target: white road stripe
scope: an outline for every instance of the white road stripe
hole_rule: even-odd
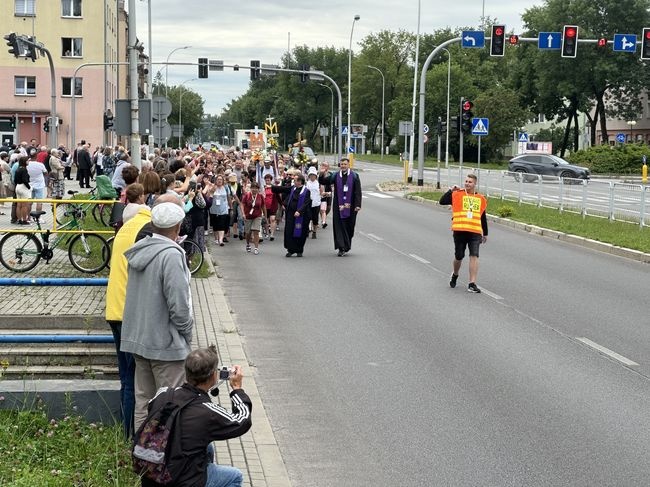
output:
[[[640,365],[635,362],[621,355],[598,344],[584,337],[576,337],[576,341],[577,340],[606,355],[626,365],[631,366],[635,366]]]
[[[415,254],[409,254],[410,257],[424,264],[430,264],[430,262],[423,258]]]
[[[378,236],[371,233],[368,233],[367,236],[372,239],[378,241],[383,241],[384,239]]]
[[[381,193],[373,192],[366,191],[365,193],[366,195],[370,195],[378,198],[387,199],[392,199],[395,197]]]

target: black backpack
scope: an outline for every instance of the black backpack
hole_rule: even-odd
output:
[[[143,485],[152,482],[161,485],[171,485],[175,483],[179,475],[185,468],[187,457],[182,451],[179,418],[179,413],[194,400],[194,397],[183,403],[174,402],[174,389],[169,389],[161,394],[155,400],[157,404],[150,412],[134,436],[132,454],[134,471],[143,478]]]

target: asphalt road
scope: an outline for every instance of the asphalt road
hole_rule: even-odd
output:
[[[395,168],[374,168],[361,173],[365,195],[351,254],[336,258],[330,227],[307,243],[304,258],[285,259],[281,235],[273,242],[264,242],[259,256],[247,254],[239,241],[213,251],[235,319],[245,340],[249,359],[256,368],[257,382],[294,486],[625,486],[648,485],[650,466],[645,457],[650,448],[650,419],[647,415],[650,336],[646,300],[649,269],[643,265],[492,224],[487,244],[481,248],[481,266],[478,282],[485,292],[480,295],[465,293],[467,270],[464,266],[456,290],[448,287],[452,253],[449,210],[395,198],[377,197],[373,184],[380,179],[396,179]]]

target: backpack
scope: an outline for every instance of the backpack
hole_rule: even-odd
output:
[[[154,400],[160,405],[150,411],[147,417],[134,436],[132,454],[134,471],[143,478],[162,485],[171,485],[175,482],[185,466],[185,456],[182,451],[179,418],[179,413],[194,400],[194,397],[180,404],[174,402],[174,389],[169,389],[161,394]]]

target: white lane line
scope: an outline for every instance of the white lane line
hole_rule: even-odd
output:
[[[424,264],[429,264],[432,263],[423,258],[415,254],[409,254],[410,257]]]
[[[576,337],[576,341],[577,340],[606,355],[626,365],[631,366],[638,366],[639,364],[627,358],[592,341],[587,338],[583,337]]]
[[[486,294],[487,295],[496,300],[503,300],[504,298],[490,291],[485,289],[486,288],[481,288],[482,293]]]
[[[394,199],[394,197],[392,196],[381,193],[373,192],[366,191],[365,193],[366,195],[370,195],[378,198],[387,199]]]
[[[384,239],[378,236],[371,233],[368,233],[367,236],[372,239],[378,241],[383,241]]]

